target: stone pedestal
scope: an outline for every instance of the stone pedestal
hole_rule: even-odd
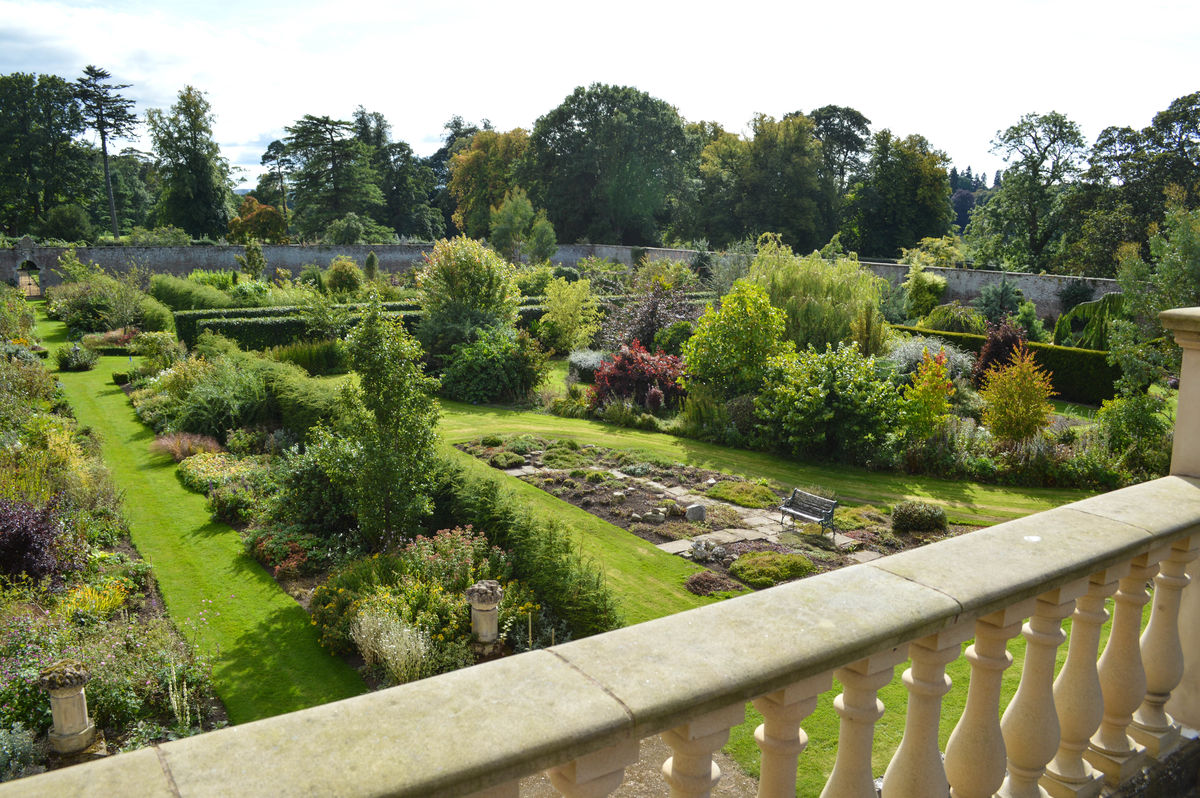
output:
[[[466,596],[471,608],[471,621],[472,633],[476,638],[484,654],[490,654],[498,642],[498,607],[504,592],[496,580],[484,580],[466,589]]]
[[[49,738],[52,749],[59,754],[70,755],[84,751],[90,747],[95,739],[95,728],[88,716],[85,689],[89,674],[82,664],[71,660],[65,660],[53,664],[40,672],[39,684],[50,693],[53,726]]]

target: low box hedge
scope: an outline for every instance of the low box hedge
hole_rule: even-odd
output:
[[[177,337],[190,347],[198,337],[199,333],[198,323],[207,319],[224,319],[237,318],[241,319],[302,316],[303,307],[295,306],[270,306],[176,311],[174,315]],[[419,305],[414,302],[390,302],[383,304],[383,310],[391,312],[410,312],[419,310]],[[366,306],[360,304],[338,305],[339,308],[359,309]]]
[[[1037,363],[1051,374],[1052,383],[1059,399],[1095,406],[1116,395],[1114,384],[1121,375],[1120,367],[1108,363],[1108,353],[1104,351],[1067,347],[1031,342],[1027,345],[1035,355]],[[979,354],[987,337],[974,334],[928,330],[923,328],[893,325],[891,329],[922,336],[940,338],[964,350]]]

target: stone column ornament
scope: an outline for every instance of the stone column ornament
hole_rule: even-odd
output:
[[[1200,307],[1165,310],[1159,317],[1162,324],[1173,333],[1175,341],[1183,350],[1170,474],[1182,476],[1200,477]],[[1177,721],[1194,729],[1200,729],[1200,585],[1200,560],[1193,560],[1186,570],[1194,584],[1183,592],[1179,618],[1179,630],[1184,666],[1182,679],[1165,707]]]
[[[471,608],[471,628],[478,641],[488,650],[498,641],[498,607],[504,592],[497,580],[483,580],[467,588],[465,593]]]
[[[95,728],[88,716],[85,688],[90,675],[82,663],[72,660],[61,660],[40,671],[39,685],[50,693],[53,724],[49,737],[52,748],[60,754],[73,754],[86,750],[95,740]]]

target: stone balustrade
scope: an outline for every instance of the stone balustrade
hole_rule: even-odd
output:
[[[874,798],[873,726],[888,711],[876,696],[902,662],[912,661],[901,677],[909,695],[904,736],[884,774],[882,798],[1094,796],[1169,754],[1181,742],[1180,723],[1200,727],[1200,590],[1186,587],[1200,551],[1200,467],[1200,433],[1176,436],[1175,474],[913,550],[654,621],[339,702],[223,730],[3,785],[0,795],[165,795],[518,796],[518,779],[545,770],[562,796],[604,796],[616,789],[644,738],[660,734],[673,753],[664,765],[663,793],[677,798],[707,796],[721,775],[712,758],[752,701],[765,719],[754,735],[763,752],[759,796],[793,796],[806,742],[803,722],[835,677],[842,687],[833,704],[840,718],[837,758],[822,794],[825,798]],[[1200,312],[1200,308],[1179,312],[1196,333],[1177,335],[1187,351],[1178,430],[1200,429]],[[944,694],[966,689],[966,706],[941,758],[937,741]],[[1006,645],[1019,634],[1027,641],[1019,688],[1001,715],[1001,677],[1014,661]],[[968,640],[969,685],[951,685],[945,669]],[[1055,679],[1055,656],[1067,639],[1062,621],[1074,619],[1065,664]],[[1112,626],[1102,653],[1099,644],[1110,596]],[[1153,608],[1143,632],[1142,615],[1153,579]]]

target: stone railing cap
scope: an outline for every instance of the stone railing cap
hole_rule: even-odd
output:
[[[1200,338],[1200,307],[1192,307],[1188,308],[1180,308],[1167,310],[1160,313],[1159,318],[1163,326],[1175,333],[1177,340],[1182,336],[1194,339]]]

